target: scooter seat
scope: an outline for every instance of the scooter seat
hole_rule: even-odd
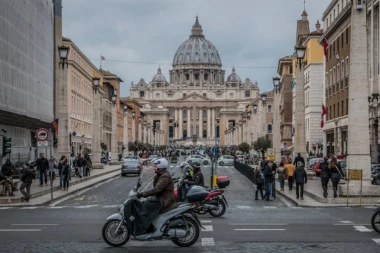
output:
[[[177,202],[178,207],[180,207],[184,205],[189,204],[188,202]]]

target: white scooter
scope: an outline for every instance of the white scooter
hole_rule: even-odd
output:
[[[142,172],[137,184],[130,193],[128,198],[119,208],[119,212],[112,215],[107,218],[107,222],[103,225],[102,236],[106,243],[114,247],[119,247],[127,243],[131,235],[137,240],[144,241],[161,240],[165,239],[170,240],[177,245],[183,247],[187,247],[193,245],[197,240],[200,234],[200,227],[203,228],[199,220],[193,211],[198,207],[198,203],[204,200],[209,193],[202,187],[195,186],[190,189],[187,194],[188,203],[181,204],[177,208],[160,215],[161,203],[157,198],[151,197],[145,200],[136,198],[136,194],[141,185]]]

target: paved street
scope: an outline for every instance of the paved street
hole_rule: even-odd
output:
[[[255,252],[292,252],[303,252],[308,249],[317,252],[378,252],[378,246],[374,239],[380,240],[380,235],[372,231],[370,224],[372,209],[368,208],[301,208],[292,206],[286,201],[279,199],[269,202],[254,200],[254,192],[252,183],[232,167],[221,167],[218,174],[231,176],[231,184],[226,190],[226,196],[230,206],[222,218],[214,218],[208,215],[200,216],[202,223],[205,228],[200,237],[197,244],[190,248],[180,250],[184,252]],[[125,252],[127,247],[129,252],[176,252],[180,249],[169,241],[138,242],[132,239],[121,249],[114,249],[105,244],[101,236],[101,230],[107,216],[117,211],[117,208],[135,184],[138,177],[120,177],[106,183],[94,187],[47,207],[11,208],[1,208],[0,213],[0,235],[2,247],[2,252],[9,252],[17,249],[26,252]],[[150,182],[154,174],[151,166],[147,166],[144,178],[145,185]],[[210,166],[203,166],[202,169],[206,176],[207,184],[209,180]],[[177,164],[169,169],[178,173]]]

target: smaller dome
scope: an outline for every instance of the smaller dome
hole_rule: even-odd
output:
[[[153,83],[155,83],[160,82],[158,83],[166,82],[166,78],[164,76],[161,72],[161,68],[159,67],[156,75],[153,77],[152,82]]]
[[[227,81],[228,82],[239,82],[241,81],[240,77],[236,74],[235,68],[233,66],[232,73],[228,76]]]

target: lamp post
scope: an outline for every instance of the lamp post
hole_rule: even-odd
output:
[[[113,105],[112,108],[112,125],[111,144],[111,160],[110,165],[114,165],[118,164],[118,160],[117,143],[117,110],[116,106],[117,98],[117,90],[115,87],[113,90],[112,97],[111,97]]]
[[[59,71],[60,77],[59,75],[59,80],[57,86],[59,92],[57,100],[58,100],[58,117],[59,121],[58,128],[58,152],[59,156],[63,156],[70,157],[70,145],[69,124],[68,101],[67,75],[68,62],[69,46],[60,46],[58,47],[60,59],[59,66],[63,71]]]
[[[123,155],[128,154],[129,150],[129,145],[128,145],[129,140],[128,135],[128,106],[126,105],[123,106],[124,112],[124,119],[123,136],[123,143],[125,147]]]
[[[297,60],[296,84],[295,113],[295,135],[294,152],[293,157],[296,157],[296,154],[300,153],[302,157],[306,158],[306,149],[305,126],[305,112],[304,89],[304,59],[306,48],[302,46],[295,47],[295,52]]]
[[[260,136],[264,136],[265,134],[265,127],[266,123],[264,115],[265,113],[265,107],[267,99],[267,94],[261,94],[261,98],[262,104],[260,113],[259,117],[260,117],[259,123],[260,121]]]
[[[273,77],[274,93],[273,91],[274,96],[273,105],[273,126],[272,124],[273,147],[275,150],[275,158],[274,162],[279,163],[281,159],[281,143],[280,122],[280,113],[279,109],[280,95],[280,91],[279,89],[280,85],[280,81],[281,81],[279,77]]]
[[[93,131],[92,142],[92,160],[93,164],[92,165],[93,169],[103,169],[104,167],[103,163],[101,163],[101,148],[100,127],[100,105],[99,86],[100,78],[98,77],[94,77],[93,80],[93,89],[94,93],[93,102],[93,122],[92,127]]]

